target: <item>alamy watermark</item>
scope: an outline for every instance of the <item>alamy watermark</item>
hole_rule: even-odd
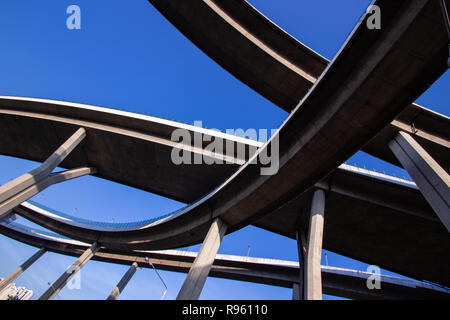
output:
[[[366,282],[366,285],[369,290],[380,289],[381,289],[381,268],[375,265],[371,265],[367,267],[367,272],[373,274],[368,277],[368,278]]]
[[[77,5],[71,5],[67,7],[66,12],[66,13],[70,15],[67,19],[66,22],[66,27],[70,30],[80,30],[81,28],[81,10],[79,6]]]
[[[372,5],[368,7],[366,11],[367,15],[369,15],[366,22],[366,25],[369,30],[380,30],[381,28],[381,8],[376,5]]]
[[[221,136],[222,132],[217,129],[209,129],[220,134],[214,135],[197,130],[192,131],[182,128],[178,128],[173,131],[170,140],[177,143],[171,151],[171,159],[173,163],[177,165],[186,164],[205,164],[209,165],[216,164],[242,164],[247,161],[251,164],[257,164],[261,166],[260,171],[260,175],[273,175],[277,173],[279,168],[279,140],[277,130],[275,129],[270,130],[270,143],[266,143],[269,139],[269,130],[265,129],[248,129],[244,131],[243,129],[227,129],[226,134],[253,140],[245,142],[238,139],[227,139]],[[202,128],[202,121],[195,121],[194,124],[197,128]]]

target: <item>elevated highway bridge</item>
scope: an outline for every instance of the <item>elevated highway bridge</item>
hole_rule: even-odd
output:
[[[374,1],[383,11],[383,29],[370,31],[366,26],[367,14],[363,16],[334,59],[329,62],[291,37],[265,18],[245,1],[197,0],[188,5],[184,0],[150,0],[163,15],[207,54],[239,79],[290,114],[269,141],[265,144],[175,122],[98,107],[34,98],[0,97],[0,135],[0,154],[43,162],[43,166],[0,187],[0,217],[5,218],[15,212],[56,232],[93,245],[81,256],[87,260],[101,247],[119,251],[172,249],[203,242],[203,246],[187,277],[178,298],[198,298],[223,236],[251,224],[297,239],[299,246],[299,261],[309,267],[300,270],[300,297],[320,298],[320,252],[323,244],[324,248],[419,279],[449,286],[448,233],[450,229],[448,161],[448,118],[412,103],[447,69],[448,39],[439,5],[436,1]],[[124,227],[91,226],[44,214],[25,205],[24,201],[51,185],[89,174],[188,203],[184,209],[156,220]],[[228,160],[228,165],[175,165],[169,157],[176,144],[169,137],[179,127],[193,134],[209,135],[229,142],[228,146],[258,149],[242,158],[208,153],[204,147],[183,147],[187,153]],[[416,187],[366,177],[338,167],[359,149],[405,168],[415,181]],[[260,175],[262,165],[249,162],[275,145],[279,148],[279,171],[273,176]],[[69,170],[59,173],[50,173],[57,165]],[[196,273],[196,263],[208,266]],[[423,242],[410,241],[423,234]]]

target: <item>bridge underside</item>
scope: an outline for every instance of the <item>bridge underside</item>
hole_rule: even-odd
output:
[[[246,2],[239,0],[214,0],[194,1],[191,5],[181,0],[161,0],[151,2],[182,32],[219,64],[249,86],[291,114],[272,140],[265,145],[224,135],[164,120],[66,103],[14,97],[0,97],[0,136],[0,153],[47,163],[55,149],[76,131],[86,133],[82,140],[60,165],[66,169],[81,168],[83,172],[190,204],[185,211],[133,229],[104,229],[69,222],[36,212],[23,204],[13,208],[10,204],[30,197],[55,179],[57,173],[33,182],[25,175],[15,180],[10,188],[0,186],[0,218],[8,217],[14,212],[53,231],[87,243],[73,251],[68,244],[53,244],[55,251],[81,255],[74,265],[81,266],[98,255],[99,248],[103,246],[104,258],[119,261],[125,257],[106,258],[107,253],[129,254],[138,249],[173,248],[203,242],[201,253],[182,270],[190,270],[183,287],[196,292],[184,294],[185,298],[197,298],[208,274],[223,275],[225,271],[215,268],[213,262],[223,236],[251,224],[297,240],[300,264],[306,267],[297,269],[298,282],[286,280],[302,298],[321,297],[323,283],[321,279],[320,256],[322,248],[421,280],[450,285],[449,201],[450,197],[448,119],[410,103],[446,70],[448,41],[437,1],[420,1],[398,2],[379,0],[374,2],[382,7],[385,26],[380,30],[367,30],[362,19],[331,64],[299,43],[268,21]],[[170,157],[176,143],[170,139],[172,131],[181,127],[187,129],[190,135],[209,134],[245,148],[260,147],[258,153],[280,141],[280,167],[276,176],[259,175],[259,167],[246,163],[251,153],[239,159],[233,151],[231,165],[175,165]],[[393,164],[403,166],[416,182],[416,186],[368,177],[336,168],[359,149]],[[215,158],[201,145],[196,147],[182,146],[192,154]],[[70,277],[63,274],[55,283],[59,291]],[[245,278],[250,275],[242,270],[232,276]],[[40,298],[51,299],[56,292],[49,291]],[[22,238],[1,226],[2,233]],[[68,179],[74,177],[74,170],[62,173]],[[24,242],[43,245],[26,236]]]
[[[322,266],[323,284],[323,290],[325,294],[351,299],[363,300],[386,299],[450,299],[450,291],[439,287],[410,280],[381,276],[381,290],[368,290],[366,283],[368,278],[371,274],[359,271]],[[220,278],[289,288],[293,288],[298,281],[299,268],[298,262],[224,255],[217,255],[208,276]],[[150,251],[118,252],[102,249],[96,252],[92,259],[103,262],[127,265],[135,263],[141,268],[151,268],[145,257],[149,258],[157,269],[176,272],[188,273],[197,254],[195,252],[171,250],[163,251]],[[35,247],[62,254],[77,257],[81,255],[89,245],[67,239],[59,239],[57,235],[50,236],[28,228],[10,225],[0,224],[0,232],[8,237]]]

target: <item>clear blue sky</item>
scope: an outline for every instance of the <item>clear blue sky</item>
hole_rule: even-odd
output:
[[[3,46],[0,52],[0,94],[56,99],[96,105],[152,115],[192,124],[196,120],[203,121],[204,126],[224,130],[228,128],[277,128],[288,115],[237,80],[212,61],[181,34],[145,0],[128,1],[118,0],[27,1],[23,0],[5,0],[0,2],[0,37]],[[48,189],[32,199],[58,210],[92,220],[114,222],[139,220],[164,214],[178,208],[183,204],[121,185],[91,177],[84,177]],[[329,0],[304,1],[296,0],[250,0],[252,4],[289,33],[328,59],[334,56],[369,4],[370,0],[348,0],[344,2]],[[246,255],[250,244],[250,256],[293,260],[298,260],[295,241],[252,227],[248,227],[226,237],[218,253]],[[82,290],[63,290],[56,299],[104,299],[127,270],[125,266],[90,261],[82,271]],[[291,299],[291,289],[209,278],[200,299]],[[34,291],[37,299],[59,275],[73,262],[74,258],[48,252],[15,282]],[[120,299],[159,299],[164,289],[152,269],[139,270],[122,295]],[[37,250],[0,235],[0,277],[6,276]],[[448,88],[450,88],[450,78],[448,72],[416,102],[441,113],[449,114]],[[35,167],[37,163],[0,156],[0,185]],[[404,171],[358,152],[349,162],[399,175],[406,175]],[[73,3],[81,7],[82,30],[67,30],[66,25],[66,8]],[[174,299],[186,275],[169,272],[160,272],[170,288],[167,297]],[[329,265],[365,270],[367,265],[328,252]],[[199,250],[197,245],[190,250]]]

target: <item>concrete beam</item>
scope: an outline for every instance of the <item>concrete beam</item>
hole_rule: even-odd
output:
[[[116,300],[118,297],[122,292],[137,270],[138,266],[137,262],[133,262],[133,263],[125,274],[114,289],[113,290],[108,297],[107,300]]]
[[[450,232],[450,177],[446,171],[417,143],[411,135],[405,132],[399,132],[395,138],[388,145],[402,165],[413,179],[423,195],[447,229]]]
[[[29,187],[43,179],[49,175],[70,153],[84,138],[86,136],[86,132],[84,128],[80,128],[48,158],[37,168],[15,179],[8,182],[0,187],[0,203],[4,202],[4,201]]]
[[[40,300],[50,300],[54,298],[56,294],[58,294],[63,288],[80,269],[93,257],[98,250],[99,250],[100,246],[95,242],[63,273],[39,299]]]
[[[11,210],[9,210],[7,211],[1,215],[0,216],[0,222],[7,222],[8,220],[9,219],[14,216],[14,212]]]
[[[305,298],[308,300],[321,300],[322,298],[321,258],[323,237],[324,220],[325,198],[325,192],[319,189],[314,192],[311,209],[308,240],[306,254],[305,275]]]
[[[10,274],[7,278],[0,282],[0,292],[4,289],[18,277],[26,270],[36,261],[45,253],[48,251],[44,248],[42,248],[37,252],[20,266]]]
[[[214,262],[215,257],[219,248],[223,237],[226,231],[227,226],[221,219],[217,218],[213,222],[206,236],[202,246],[190,269],[188,274],[177,296],[177,300],[197,300],[200,295],[211,268]]]
[[[51,173],[71,152],[86,136],[86,132],[84,128],[80,128],[68,139],[49,157],[37,168],[15,179],[8,182],[0,187],[0,220],[7,217],[11,209],[30,198],[50,185],[56,183],[64,176],[68,179],[61,180],[63,181],[81,174],[79,171],[67,172],[64,174],[59,174],[51,175]]]
[[[96,172],[96,168],[82,167],[80,168],[74,169],[56,173],[50,175],[13,196],[0,204],[0,220],[7,217],[11,214],[11,210],[50,186],[59,183],[79,177],[86,175],[93,174]]]

